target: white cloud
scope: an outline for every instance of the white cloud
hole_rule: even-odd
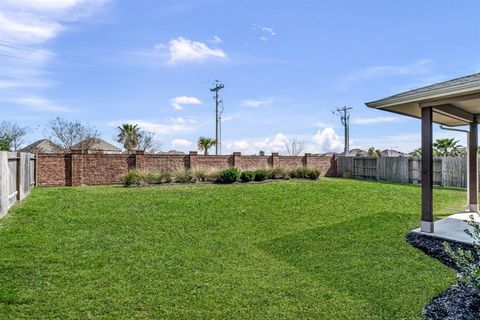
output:
[[[231,151],[238,151],[245,152],[251,154],[257,153],[261,150],[267,152],[283,152],[285,149],[285,142],[288,141],[287,137],[282,133],[277,133],[275,136],[262,139],[242,140],[230,141],[226,143],[227,149]]]
[[[57,37],[66,30],[68,21],[73,21],[92,13],[108,0],[0,0],[0,90],[9,90],[8,95],[27,96],[23,98],[10,99],[11,102],[23,105],[27,105],[37,110],[50,111],[67,111],[68,109],[58,105],[47,99],[31,95],[30,89],[26,95],[26,88],[43,88],[52,86],[55,82],[48,78],[49,73],[45,69],[49,63],[55,58],[55,54],[50,50],[46,48],[48,42]]]
[[[218,44],[222,42],[222,39],[219,37],[215,35],[212,39],[211,42],[215,44]]]
[[[275,31],[272,27],[266,26],[260,26],[255,24],[252,26],[252,30],[253,30],[260,34],[259,38],[260,40],[265,42],[269,40],[269,38],[276,36],[276,32]]]
[[[170,40],[168,48],[170,55],[169,64],[174,64],[182,62],[186,62],[203,61],[209,58],[226,58],[226,55],[224,51],[220,49],[216,49],[208,47],[206,43],[197,41],[193,41],[183,37],[180,37]],[[156,45],[155,48],[162,51],[165,47],[164,45]]]
[[[193,146],[193,142],[189,140],[183,139],[173,139],[171,143],[173,149],[178,150],[185,150],[190,147]]]
[[[5,100],[13,103],[25,106],[37,111],[61,112],[67,112],[72,110],[65,107],[58,105],[52,101],[41,97],[35,96],[29,96],[25,97],[20,97],[16,98],[6,99]]]
[[[266,32],[270,34],[271,36],[275,36],[276,34],[276,33],[273,29],[272,27],[262,27],[261,30]]]
[[[175,97],[170,100],[171,105],[173,106],[175,110],[182,110],[184,107],[184,105],[188,105],[190,104],[197,105],[202,104],[202,101],[195,97],[181,96],[177,96],[179,97]]]
[[[42,43],[56,36],[64,28],[58,23],[32,14],[24,13],[10,13],[0,12],[0,37],[1,39],[24,44],[35,44]]]
[[[198,122],[196,120],[192,118],[174,117],[169,119],[172,123],[181,124],[188,124],[186,123],[195,124]]]
[[[319,148],[320,146],[320,152],[339,152],[344,148],[339,136],[336,133],[334,129],[330,127],[317,131],[312,140],[316,143]]]
[[[256,99],[258,100],[250,99],[242,101],[242,105],[248,107],[253,107],[253,108],[267,105],[271,104],[273,102],[273,98],[269,97],[270,98],[262,99]]]
[[[109,125],[116,127],[124,123],[130,123],[137,124],[141,128],[145,130],[149,131],[155,134],[158,140],[162,137],[168,135],[172,135],[176,134],[194,132],[197,128],[191,123],[181,123],[169,121],[168,123],[161,123],[153,122],[145,120],[137,119],[130,119],[126,120],[110,122]]]
[[[351,123],[353,124],[362,125],[368,125],[382,123],[388,123],[397,122],[401,120],[400,118],[396,117],[375,117],[373,118],[358,118],[352,119]]]
[[[367,79],[379,78],[383,77],[396,76],[423,75],[427,73],[431,70],[434,63],[431,59],[422,59],[410,64],[404,65],[387,65],[375,66],[367,68],[361,69],[353,73],[346,77],[346,81],[357,81]]]

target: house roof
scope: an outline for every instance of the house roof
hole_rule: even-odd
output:
[[[47,139],[42,139],[37,141],[36,141],[25,147],[19,150],[20,152],[39,153],[62,153],[64,152],[63,148],[58,145]]]
[[[367,107],[375,108],[419,118],[421,113],[421,108],[424,107],[432,106],[434,111],[433,120],[434,122],[451,126],[464,125],[476,119],[480,112],[480,73],[476,73],[467,76],[446,81],[422,87],[397,94],[381,99],[366,103]]]
[[[121,149],[109,143],[102,139],[98,138],[90,138],[84,140],[77,144],[71,147],[71,149],[86,149],[91,150],[108,151],[112,151],[121,152]]]

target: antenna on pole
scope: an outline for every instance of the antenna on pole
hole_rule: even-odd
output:
[[[344,153],[346,156],[349,150],[349,132],[350,114],[349,110],[353,109],[352,107],[348,107],[348,108],[345,106],[341,108],[337,108],[336,111],[333,111],[334,114],[339,116],[342,124],[344,127],[344,136],[345,140],[344,147]]]
[[[215,80],[214,85],[215,86],[209,90],[214,93],[215,105],[215,115],[216,113],[215,121],[216,125],[215,140],[216,142],[215,147],[216,151],[216,155],[220,155],[221,153],[221,116],[223,112],[223,101],[219,96],[219,91],[224,88],[224,86],[219,80]]]

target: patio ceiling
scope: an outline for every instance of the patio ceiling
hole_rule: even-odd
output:
[[[433,107],[433,122],[450,126],[460,126],[479,121],[480,117],[480,73],[470,75],[408,91],[378,100],[366,103],[367,106],[373,108],[410,116],[417,118],[421,118],[421,111],[422,107]]]

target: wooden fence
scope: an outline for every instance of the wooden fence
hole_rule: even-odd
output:
[[[339,177],[362,179],[408,183],[421,183],[421,159],[417,157],[339,157],[338,168],[338,173]],[[467,184],[467,161],[466,157],[443,157],[441,158],[434,158],[433,165],[434,184],[444,186],[466,188]]]
[[[28,153],[4,152],[0,152],[0,218],[4,216],[12,205],[17,201],[24,199],[35,185],[36,177],[36,160],[35,155]]]

